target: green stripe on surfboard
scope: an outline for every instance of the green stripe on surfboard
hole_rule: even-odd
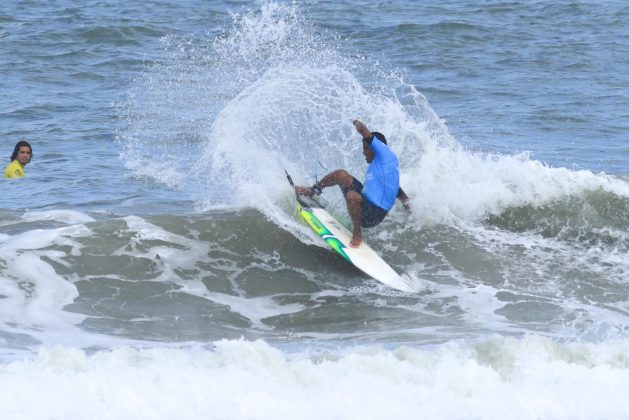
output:
[[[327,244],[345,259],[351,262],[351,260],[345,252],[345,246],[331,233],[327,227],[325,227],[311,211],[305,208],[299,203],[297,203],[297,209],[300,215],[308,224],[321,238],[325,240]]]

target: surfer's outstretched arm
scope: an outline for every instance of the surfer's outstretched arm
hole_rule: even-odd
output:
[[[400,201],[405,209],[408,213],[411,213],[410,199],[406,194],[401,187],[400,187],[398,191],[397,197]]]
[[[361,134],[363,138],[370,138],[372,133],[362,121],[358,119],[353,120],[353,124],[359,134]]]

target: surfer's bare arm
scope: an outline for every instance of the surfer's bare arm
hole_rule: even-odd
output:
[[[361,134],[363,138],[370,138],[372,134],[364,123],[358,119],[357,119],[353,121],[354,128],[355,127],[357,131],[357,132]]]
[[[401,187],[400,187],[398,191],[397,197],[400,201],[407,212],[411,213],[410,199],[406,194]]]

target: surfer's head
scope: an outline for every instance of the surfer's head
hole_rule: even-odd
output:
[[[374,151],[372,150],[369,142],[365,139],[363,139],[363,155],[364,155],[367,162],[367,163],[371,163],[374,159],[375,155]]]
[[[32,158],[32,149],[31,145],[27,142],[23,140],[16,142],[15,147],[10,159],[11,162],[17,159],[23,165],[30,162]]]
[[[375,156],[375,154],[371,146],[372,142],[377,140],[380,141],[386,145],[387,143],[386,139],[384,135],[378,132],[371,132],[371,136],[367,138],[363,137],[363,155],[365,156],[367,163],[371,163]]]

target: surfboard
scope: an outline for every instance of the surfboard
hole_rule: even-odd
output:
[[[319,237],[323,239],[332,249],[364,273],[376,280],[394,289],[405,292],[416,292],[412,285],[410,279],[401,276],[392,268],[363,240],[359,247],[354,248],[349,245],[353,234],[334,217],[330,214],[320,202],[313,198],[297,195],[297,210],[299,214]]]

